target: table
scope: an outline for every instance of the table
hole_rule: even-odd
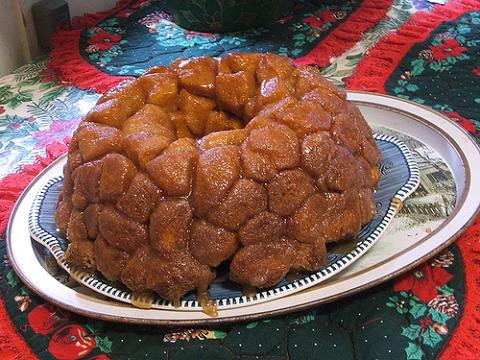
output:
[[[180,56],[210,55],[218,56],[230,51],[268,51],[290,56],[299,64],[313,64],[320,67],[323,74],[337,84],[349,88],[387,93],[430,106],[448,115],[480,141],[480,2],[475,0],[451,0],[445,5],[435,5],[423,0],[299,1],[290,15],[272,26],[228,35],[196,33],[179,28],[164,10],[163,1],[125,0],[109,11],[76,19],[72,30],[58,32],[50,57],[24,66],[0,80],[0,233],[4,233],[10,211],[17,197],[40,170],[66,151],[69,138],[79,121],[103,92],[126,77],[139,75],[150,66],[167,63]],[[478,308],[480,304],[480,227],[478,220],[449,250],[405,276],[351,298],[289,316],[213,329],[174,329],[121,325],[84,318],[53,307],[27,289],[14,274],[5,255],[5,242],[0,240],[0,252],[3,259],[0,270],[0,358],[85,359],[189,359],[316,359],[321,358],[360,359],[422,359],[479,358],[480,330]]]

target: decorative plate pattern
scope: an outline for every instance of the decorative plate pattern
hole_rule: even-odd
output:
[[[294,293],[319,283],[342,271],[358,259],[375,244],[402,206],[404,200],[417,189],[420,181],[420,172],[408,148],[404,143],[392,136],[382,135],[374,135],[382,155],[380,166],[382,177],[375,194],[377,205],[377,214],[371,222],[363,227],[357,238],[333,244],[328,250],[329,263],[318,271],[290,281],[285,279],[275,287],[263,290],[251,296],[243,295],[241,287],[228,280],[228,270],[217,269],[217,279],[210,286],[209,290],[219,309],[235,308],[266,301]],[[150,300],[145,298],[133,298],[132,293],[121,284],[109,282],[99,274],[92,275],[73,269],[65,262],[64,255],[68,243],[57,231],[54,221],[57,199],[63,183],[63,176],[58,176],[49,180],[34,199],[28,220],[31,236],[38,242],[48,248],[60,266],[80,283],[97,292],[113,299],[127,303]],[[186,294],[178,310],[202,310],[194,294]],[[173,309],[173,304],[157,297],[151,304],[151,308],[164,309]]]

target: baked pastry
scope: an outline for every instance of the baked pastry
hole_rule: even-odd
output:
[[[178,303],[180,297],[193,289],[204,294],[215,277],[215,268],[224,261],[230,261],[230,277],[233,281],[251,287],[263,288],[275,285],[290,271],[316,271],[326,262],[326,243],[354,236],[375,214],[374,190],[380,175],[377,165],[380,155],[370,129],[357,107],[346,100],[345,93],[325,80],[314,67],[295,67],[288,58],[275,55],[274,54],[232,54],[220,59],[206,57],[176,60],[170,67],[159,66],[151,69],[138,79],[126,81],[104,95],[84,118],[73,135],[64,172],[64,184],[56,214],[58,228],[70,242],[66,255],[72,266],[92,272],[99,271],[109,280],[120,281],[135,293],[155,292],[163,298]]]

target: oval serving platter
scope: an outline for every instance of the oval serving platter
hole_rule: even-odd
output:
[[[289,295],[320,283],[342,271],[355,262],[373,246],[390,223],[406,198],[415,191],[420,181],[420,172],[407,146],[393,136],[373,135],[382,154],[382,159],[379,165],[382,176],[375,192],[375,198],[377,206],[377,213],[374,219],[362,228],[356,239],[335,243],[328,251],[328,263],[318,271],[304,275],[292,281],[284,280],[274,287],[260,290],[253,295],[247,296],[242,293],[242,288],[228,279],[228,269],[217,269],[217,278],[209,287],[211,299],[215,301],[219,310],[250,305]],[[69,243],[58,233],[54,220],[58,197],[63,185],[63,176],[55,176],[48,180],[44,187],[39,191],[34,200],[29,215],[29,228],[32,238],[48,248],[60,266],[76,280],[92,290],[115,300],[131,304],[140,304],[157,309],[171,309],[191,311],[203,311],[193,292],[182,298],[181,305],[175,309],[172,303],[158,297],[154,299],[135,295],[121,284],[110,282],[98,273],[94,275],[74,269],[65,260],[65,252]]]
[[[42,248],[31,240],[28,228],[28,214],[36,196],[52,178],[62,174],[62,160],[57,161],[41,174],[26,190],[18,202],[12,214],[7,233],[7,249],[13,267],[26,285],[49,301],[76,313],[100,319],[124,322],[178,326],[221,323],[254,319],[287,313],[338,299],[378,284],[409,269],[437,253],[450,244],[477,214],[480,201],[480,195],[471,189],[480,184],[480,175],[472,171],[474,164],[480,162],[480,151],[470,136],[460,127],[436,112],[410,102],[382,95],[349,91],[349,97],[358,104],[366,119],[374,129],[388,129],[380,133],[400,135],[402,140],[416,139],[438,157],[443,165],[453,189],[452,211],[447,211],[445,217],[438,221],[429,233],[421,233],[422,223],[402,233],[400,238],[395,238],[395,231],[403,216],[395,218],[390,228],[373,249],[350,267],[333,278],[302,291],[245,306],[220,309],[217,319],[212,318],[200,311],[178,311],[167,308],[161,310],[137,308],[108,299],[83,287],[72,287],[61,282],[48,272],[42,257]],[[413,156],[419,161],[423,161],[416,148]],[[420,166],[422,172],[425,168]]]

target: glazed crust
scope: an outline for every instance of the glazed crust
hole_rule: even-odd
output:
[[[326,262],[326,243],[354,236],[376,215],[373,191],[379,179],[378,165],[380,154],[368,125],[355,105],[348,102],[345,93],[327,81],[312,67],[294,67],[289,59],[271,54],[231,54],[221,60],[207,57],[177,60],[169,67],[155,67],[138,79],[126,81],[104,95],[82,121],[72,138],[67,164],[64,169],[65,180],[56,215],[57,226],[69,239],[68,259],[73,265],[91,271],[99,271],[108,279],[121,281],[134,292],[155,292],[165,299],[177,302],[188,290],[206,291],[215,276],[215,266],[230,260],[230,278],[241,284],[261,288],[275,285],[290,271],[315,271]]]

